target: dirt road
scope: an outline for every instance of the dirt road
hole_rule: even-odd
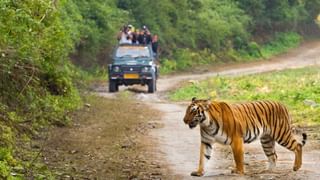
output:
[[[320,42],[312,42],[304,45],[297,49],[268,61],[264,61],[213,69],[208,72],[196,74],[190,74],[175,76],[169,76],[160,78],[158,82],[158,92],[154,94],[139,93],[141,88],[133,88],[135,92],[135,98],[142,101],[163,113],[162,121],[164,125],[163,128],[152,130],[150,133],[151,138],[156,139],[157,144],[155,146],[159,147],[158,158],[167,164],[172,174],[168,175],[174,179],[198,179],[190,176],[190,172],[196,169],[198,162],[200,140],[199,129],[190,130],[182,121],[186,106],[186,103],[173,103],[166,100],[166,92],[171,89],[176,87],[180,82],[191,80],[199,80],[218,75],[227,76],[234,76],[246,74],[251,74],[290,68],[296,68],[316,65],[320,65]],[[204,178],[209,179],[215,178],[220,179],[320,179],[320,149],[320,144],[319,140],[309,139],[307,144],[304,148],[304,157],[302,169],[297,172],[292,171],[294,157],[293,153],[279,146],[275,147],[278,154],[278,161],[276,170],[272,172],[262,171],[266,168],[267,160],[258,141],[245,146],[245,151],[246,175],[241,177],[230,174],[230,169],[233,165],[233,157],[228,146],[214,145],[214,153]],[[102,92],[101,95],[109,97],[113,97],[115,95]]]

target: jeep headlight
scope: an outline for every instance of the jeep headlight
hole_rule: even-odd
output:
[[[144,72],[148,72],[152,69],[151,68],[146,66],[147,67],[143,67],[141,71]]]
[[[116,72],[120,72],[120,70],[119,66],[115,66],[114,68],[113,66],[113,71]]]

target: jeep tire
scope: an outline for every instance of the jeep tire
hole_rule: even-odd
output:
[[[153,79],[149,81],[148,84],[148,93],[154,93],[156,90],[156,81],[157,80]]]
[[[109,82],[109,92],[117,92],[118,90],[118,86],[116,82],[111,80]]]

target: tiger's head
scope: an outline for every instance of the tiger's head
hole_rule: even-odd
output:
[[[188,125],[190,129],[194,128],[199,124],[200,124],[206,120],[206,117],[205,112],[207,109],[207,107],[209,100],[196,100],[195,96],[192,100],[191,104],[187,107],[186,113],[184,117],[184,123]]]

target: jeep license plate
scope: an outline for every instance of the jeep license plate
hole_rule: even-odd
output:
[[[124,79],[139,79],[139,75],[137,74],[124,74]]]

